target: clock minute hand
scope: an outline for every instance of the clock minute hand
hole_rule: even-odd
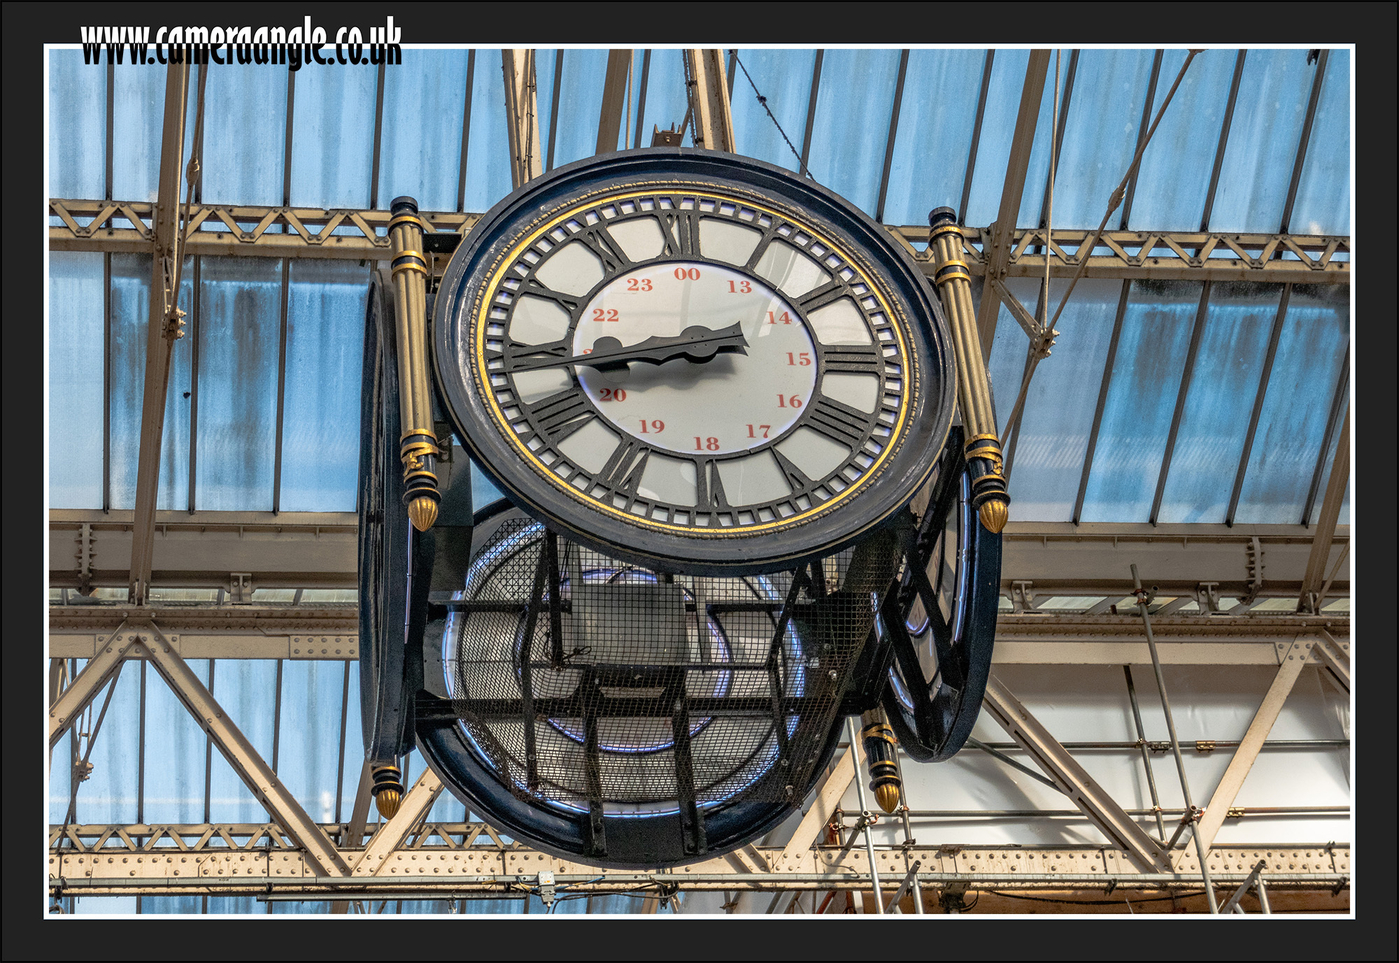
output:
[[[570,365],[585,365],[605,371],[621,369],[633,361],[658,365],[682,357],[695,363],[707,362],[722,352],[746,353],[747,342],[738,322],[717,331],[698,325],[689,326],[677,337],[654,336],[636,344],[623,346],[616,337],[606,336],[597,339],[590,353],[562,358],[550,358],[522,364],[520,368],[531,369]]]

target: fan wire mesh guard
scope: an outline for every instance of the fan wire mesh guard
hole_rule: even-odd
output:
[[[808,786],[830,735],[846,683],[873,625],[870,589],[840,585],[870,578],[849,578],[850,551],[794,572],[723,578],[661,575],[623,562],[556,536],[537,523],[518,518],[505,521],[478,551],[451,612],[443,656],[449,692],[473,748],[518,798],[533,798],[573,811],[639,815],[718,805],[733,799],[793,802]]]

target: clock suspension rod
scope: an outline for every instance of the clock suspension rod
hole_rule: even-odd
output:
[[[976,325],[976,311],[971,298],[969,269],[961,256],[963,248],[962,233],[956,222],[956,211],[949,207],[939,207],[929,214],[930,231],[929,246],[934,261],[936,286],[952,332],[958,379],[958,401],[963,417],[967,463],[972,480],[972,500],[983,526],[992,533],[1000,533],[1008,520],[1009,497],[990,393],[989,381]]]
[[[429,387],[429,365],[426,326],[426,282],[428,267],[422,248],[423,234],[416,199],[405,196],[392,200],[389,233],[391,243],[398,351],[400,412],[403,429],[400,441],[400,456],[404,466],[405,500],[412,525],[419,531],[427,531],[437,518],[440,496],[434,461],[441,453],[434,430]]]

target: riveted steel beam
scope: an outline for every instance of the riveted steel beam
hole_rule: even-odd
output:
[[[1158,843],[1142,830],[1063,747],[1049,733],[992,673],[987,684],[984,705],[990,714],[1108,839],[1112,844],[1125,852],[1127,858],[1138,871],[1145,873],[1170,872],[1172,867]]]
[[[1031,50],[1029,55],[1016,124],[1006,170],[999,211],[995,222],[989,229],[984,274],[992,280],[1006,276],[1012,253],[1016,222],[1024,190],[1050,55],[1050,50]],[[998,313],[998,297],[990,284],[983,288],[978,315],[978,329],[985,359],[989,360]]]
[[[160,453],[173,340],[181,335],[168,324],[178,296],[175,277],[183,253],[178,242],[178,212],[189,65],[171,63],[167,69],[164,115],[157,199],[152,216],[151,276],[142,408],[135,501],[135,515],[128,585],[129,599],[138,604],[145,602],[148,589],[154,533],[154,514],[159,481]]]
[[[402,861],[394,855],[416,826],[421,823],[444,788],[443,784],[431,767],[426,769],[402,800],[399,810],[388,822],[383,824],[353,866],[353,874],[358,877],[379,875],[388,867]]]
[[[308,864],[320,876],[348,876],[351,869],[325,832],[310,817],[175,649],[166,634],[152,625],[141,633],[142,639],[137,644],[180,701],[199,723],[232,767],[273,819],[304,854]]]
[[[512,185],[517,188],[541,174],[543,169],[535,80],[534,49],[503,49],[501,53],[505,87],[505,106],[510,158]]]
[[[1085,278],[1239,281],[1321,284],[1350,283],[1350,238],[1346,236],[1152,231],[1106,231],[1091,252],[1083,249],[1092,231],[1054,229],[1047,243],[1043,228],[1013,228],[1005,238],[1004,262],[998,271],[992,261],[1001,248],[991,242],[993,227],[963,227],[963,257],[972,276],[1043,278],[1047,259],[1051,278],[1072,278],[1086,256]],[[361,259],[388,259],[388,211],[195,204],[191,208],[184,250],[191,255]],[[49,248],[54,251],[149,252],[152,244],[152,203],[50,198]],[[426,233],[467,233],[480,217],[480,213],[419,211]],[[888,229],[910,251],[927,240],[926,225],[889,226]],[[935,269],[928,252],[912,253],[923,272],[931,276]]]
[[[684,49],[683,54],[695,143],[699,147],[733,153],[735,149],[732,115],[727,81],[725,72],[723,51],[719,49]]]
[[[1279,654],[1279,668],[1235,753],[1207,805],[1195,832],[1206,849],[1210,848],[1240,789],[1307,660],[1307,654],[1320,644],[1318,640],[1302,638],[1296,641]]]

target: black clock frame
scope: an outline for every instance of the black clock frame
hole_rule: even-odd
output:
[[[725,575],[776,571],[851,544],[871,529],[887,522],[928,478],[951,421],[956,392],[951,342],[938,300],[912,259],[889,238],[886,230],[836,194],[778,167],[748,158],[697,149],[665,148],[604,155],[559,168],[510,195],[484,216],[450,262],[439,289],[434,316],[433,356],[438,386],[453,424],[486,473],[526,511],[579,541],[656,570]],[[793,492],[778,502],[807,498],[805,516],[784,525],[778,512],[774,523],[755,531],[717,525],[719,513],[739,511],[727,503],[717,465],[724,460],[749,456],[754,449],[695,459],[699,497],[709,510],[679,509],[693,516],[706,515],[710,524],[673,532],[609,513],[566,491],[544,468],[528,464],[497,425],[469,360],[474,349],[473,325],[486,280],[523,236],[569,204],[594,205],[623,190],[701,191],[706,188],[774,209],[794,224],[831,236],[891,300],[889,325],[903,324],[908,343],[902,415],[907,424],[866,477],[821,489],[852,464],[879,421],[882,409],[867,413],[822,396],[785,433],[766,440]],[[773,446],[803,425],[852,448],[852,455],[822,479],[809,479]],[[605,417],[577,385],[530,406],[537,415],[521,438],[540,431],[559,441],[584,418]],[[607,464],[589,478],[632,507],[650,449],[635,438],[624,439]],[[605,286],[637,265],[609,246],[596,229],[583,228],[569,239],[585,237],[605,266],[603,278],[586,296],[570,297],[523,285],[519,292],[550,296],[569,311],[571,333],[584,306]],[[818,385],[825,372],[885,370],[878,337],[871,346],[824,346],[814,337]],[[662,255],[641,264],[703,261],[685,212],[677,212],[679,246],[667,237]],[[572,353],[571,337],[520,352],[507,340],[499,356],[506,365],[521,356],[566,357]],[[848,293],[827,283],[794,308],[807,312]],[[812,496],[819,490],[834,492],[859,488],[821,508]]]

